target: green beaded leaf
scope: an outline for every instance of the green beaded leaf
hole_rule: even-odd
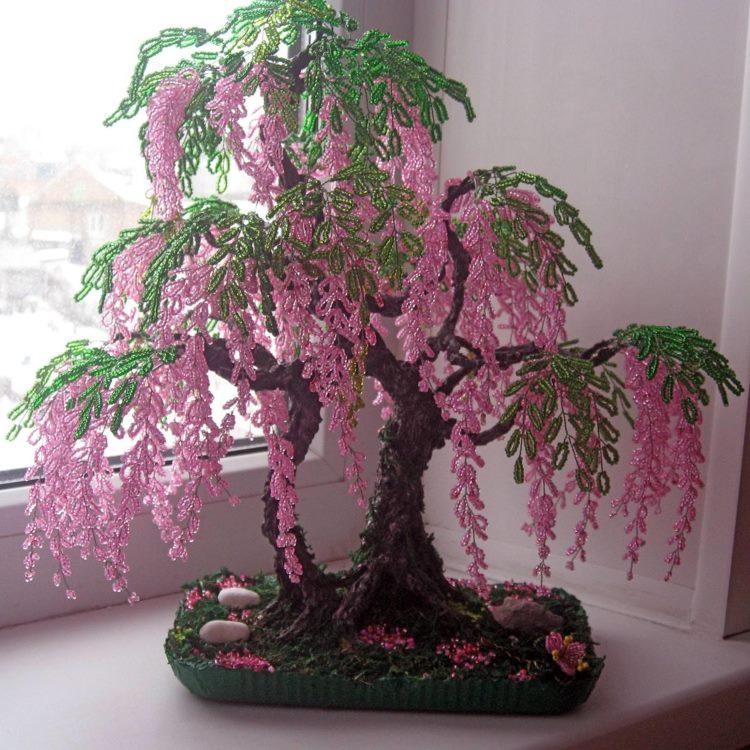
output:
[[[113,355],[101,348],[89,347],[86,341],[75,341],[69,343],[63,353],[55,357],[37,372],[36,382],[9,414],[9,418],[16,423],[8,434],[6,439],[13,440],[23,428],[31,428],[34,423],[34,413],[53,396],[84,377],[91,378],[92,382],[76,399],[70,398],[65,405],[68,410],[79,409],[79,419],[75,434],[76,439],[83,437],[89,428],[92,418],[100,418],[104,405],[116,407],[108,424],[113,434],[119,430],[126,409],[133,400],[142,381],[156,366],[174,363],[182,350],[176,346],[159,349],[143,346],[118,356]]]
[[[616,331],[614,335],[621,344],[636,349],[638,358],[643,360],[649,358],[646,374],[649,378],[655,377],[658,368],[662,365],[667,373],[662,386],[662,398],[667,403],[672,401],[675,383],[679,383],[689,392],[696,395],[701,404],[709,404],[709,395],[704,385],[707,376],[716,383],[722,402],[728,406],[728,394],[739,396],[744,389],[726,358],[717,350],[714,342],[704,337],[696,330],[683,327],[676,327],[645,325],[631,325],[624,329]],[[686,419],[694,421],[697,417],[692,408],[683,406]]]
[[[505,396],[514,398],[506,411],[516,427],[506,445],[506,454],[510,457],[518,453],[532,460],[541,448],[540,435],[544,444],[554,446],[552,464],[556,471],[562,470],[571,454],[574,458],[576,480],[580,490],[589,493],[595,489],[603,495],[609,491],[609,478],[603,467],[617,462],[619,455],[614,445],[621,436],[608,417],[620,414],[624,404],[629,406],[621,390],[621,382],[609,362],[597,367],[583,355],[582,349],[567,345],[560,353],[542,353],[523,365],[516,372],[517,379],[506,389]]]
[[[73,298],[79,302],[94,290],[101,292],[98,307],[100,314],[107,296],[112,290],[113,282],[113,265],[116,258],[137,240],[148,236],[163,234],[166,230],[167,224],[161,221],[143,220],[137,227],[123,230],[119,234],[118,238],[103,245],[95,251],[90,262],[83,275],[80,289]]]
[[[505,262],[505,270],[512,276],[521,275],[532,294],[536,293],[540,286],[553,287],[560,286],[566,304],[573,306],[577,301],[575,290],[564,278],[575,274],[577,268],[563,252],[564,239],[550,229],[549,217],[539,206],[521,199],[515,191],[522,186],[531,187],[540,197],[553,200],[553,211],[556,221],[563,226],[567,226],[576,242],[584,248],[595,268],[602,268],[602,263],[591,242],[591,231],[578,217],[578,210],[569,203],[565,192],[553,186],[543,177],[519,171],[513,165],[474,171],[475,199],[484,201],[494,209],[493,229],[497,238],[496,253]],[[555,250],[554,261],[543,261],[539,247],[540,238]],[[528,237],[523,221],[536,229],[534,238]],[[508,218],[508,209],[516,217],[512,220]]]
[[[553,465],[556,470],[562,470],[566,463],[570,452],[570,448],[567,440],[559,442],[556,447],[553,459]]]
[[[691,399],[686,398],[681,400],[681,405],[686,421],[690,424],[694,424],[697,422],[699,414],[697,408]]]
[[[519,429],[514,430],[505,446],[506,456],[511,457],[517,453],[521,445],[522,431]]]

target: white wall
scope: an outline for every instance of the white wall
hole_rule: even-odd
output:
[[[631,0],[625,3],[614,0],[416,0],[415,37],[419,51],[449,75],[467,84],[479,117],[469,126],[454,106],[441,149],[441,178],[464,175],[468,169],[509,164],[544,175],[567,191],[591,228],[605,267],[596,273],[571,244],[571,255],[581,270],[574,283],[581,301],[569,316],[569,333],[591,344],[631,321],[688,325],[721,342],[744,382],[748,380],[747,304],[726,291],[730,245],[737,256],[742,238],[731,238],[743,207],[733,208],[745,60],[748,7],[747,0]],[[708,561],[717,554],[716,543],[698,554],[700,529],[692,535],[685,560],[672,585],[663,584],[665,542],[670,533],[676,496],[659,518],[651,518],[647,544],[634,583],[625,585],[622,557],[626,540],[621,519],[610,520],[602,507],[602,527],[590,542],[590,560],[571,575],[562,567],[576,513],[570,508],[561,523],[552,583],[567,585],[584,597],[658,618],[687,622],[692,616],[699,565],[728,581],[745,413],[745,403],[734,403],[732,416],[720,407],[709,410],[704,432],[709,483],[702,502],[722,508],[713,514],[711,536],[724,541],[717,571]],[[533,544],[518,530],[525,517],[526,491],[513,485],[510,462],[497,444],[483,451],[488,464],[481,477],[491,525],[488,558],[497,573],[528,578],[534,559]],[[446,451],[434,460],[427,479],[428,517],[446,558],[461,557],[449,490],[452,480]],[[627,463],[629,439],[624,437],[622,465]],[[612,485],[621,486],[624,465]]]
[[[338,9],[343,10],[358,21],[360,32],[376,28],[391,34],[394,38],[403,39],[411,39],[413,35],[413,0],[327,0],[332,5]]]

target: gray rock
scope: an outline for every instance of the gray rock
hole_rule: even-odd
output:
[[[260,602],[260,597],[258,593],[249,589],[238,587],[228,587],[221,590],[218,595],[218,602],[225,607],[242,609],[257,606]]]
[[[548,632],[559,629],[563,623],[562,617],[547,610],[544,606],[529,598],[521,598],[507,597],[500,606],[489,607],[494,619],[504,628],[525,634],[530,634],[540,632]]]
[[[199,637],[206,642],[214,644],[222,644],[234,641],[247,640],[250,633],[250,629],[245,623],[238,621],[212,620],[205,623],[201,628],[199,632]]]

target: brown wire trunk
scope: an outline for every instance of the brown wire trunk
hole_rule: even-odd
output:
[[[396,415],[381,431],[381,448],[376,486],[370,505],[368,524],[362,536],[362,544],[357,558],[363,560],[353,583],[344,594],[335,619],[347,631],[367,624],[374,609],[390,609],[389,603],[399,603],[400,607],[418,611],[431,618],[439,617],[444,621],[453,619],[451,603],[458,595],[445,579],[442,561],[425,529],[423,520],[424,502],[423,476],[433,450],[443,444],[442,421],[431,395],[424,396],[417,391],[418,397],[397,405]]]

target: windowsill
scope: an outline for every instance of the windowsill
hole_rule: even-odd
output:
[[[750,635],[726,641],[715,641],[601,609],[589,608],[593,631],[608,662],[590,701],[572,714],[556,717],[534,717],[366,712],[264,707],[213,703],[192,697],[173,677],[162,652],[163,639],[174,615],[176,594],[143,602],[136,607],[120,606],[0,630],[3,673],[0,701],[5,714],[0,726],[0,742],[5,750],[40,747],[133,748],[141,749],[231,747],[285,748],[299,746],[310,750],[339,747],[381,748],[397,746],[436,750],[459,747],[544,750],[651,747],[732,750],[750,742]]]

